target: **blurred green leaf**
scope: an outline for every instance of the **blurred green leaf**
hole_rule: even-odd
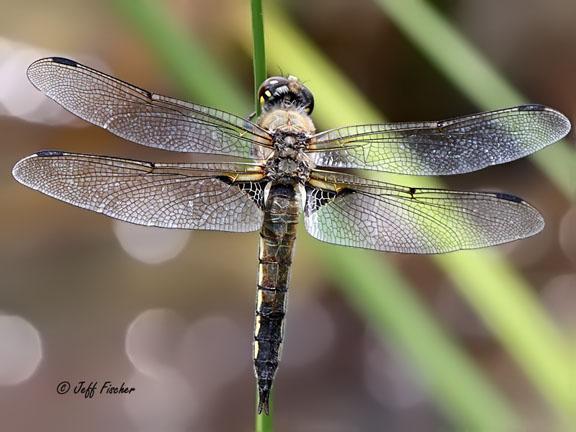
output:
[[[175,17],[170,15],[166,5],[162,2],[154,0],[111,0],[111,4],[121,13],[126,16],[134,27],[143,37],[151,47],[159,63],[168,70],[183,89],[205,104],[237,113],[246,113],[250,111],[249,97],[235,81],[233,77],[207,52],[201,44],[194,39],[190,33],[184,30]]]
[[[515,415],[512,409],[462,349],[448,336],[415,293],[413,288],[393,266],[378,253],[354,249],[345,252],[339,247],[315,241],[308,236],[302,236],[299,241],[315,251],[318,257],[322,258],[327,274],[337,283],[349,301],[367,320],[386,345],[391,344],[400,351],[415,368],[424,384],[431,399],[439,406],[454,425],[456,430],[503,431],[515,430],[521,422]]]
[[[478,50],[473,47],[458,30],[428,2],[424,0],[374,0],[414,45],[464,94],[483,109],[488,110],[516,105],[526,102],[527,98],[515,89],[490,63]],[[576,185],[574,174],[576,170],[576,152],[564,141],[555,144],[531,156],[531,158],[554,183],[559,190],[569,199],[575,199]]]
[[[253,65],[255,113],[260,116],[261,108],[258,93],[259,87],[267,76],[266,68],[265,45],[262,4],[261,0],[251,0],[252,31],[253,51],[252,49]],[[260,413],[256,412],[256,432],[271,432],[273,429],[273,394],[271,390],[269,397],[268,404],[268,414]],[[256,405],[258,408],[259,402],[259,390],[256,384]]]

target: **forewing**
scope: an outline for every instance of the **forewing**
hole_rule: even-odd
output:
[[[214,109],[154,94],[68,59],[53,57],[39,60],[30,65],[27,72],[30,80],[36,87],[65,108],[85,120],[104,128],[121,137],[142,145],[173,151],[217,154],[251,158],[266,152],[270,137],[267,132],[245,119]]]
[[[361,179],[352,175],[324,173],[321,180],[310,182],[316,186],[307,186],[307,198],[305,208],[305,223],[307,231],[317,239],[331,243],[348,246],[394,252],[428,254],[484,247],[527,237],[539,232],[544,227],[544,221],[538,211],[519,198],[508,194],[485,192],[460,192],[436,189],[418,189]]]
[[[45,151],[24,158],[14,166],[13,175],[22,184],[65,202],[121,220],[137,224],[157,227],[242,232],[256,231],[260,228],[263,218],[262,208],[264,184],[259,181],[258,166],[246,164],[160,164],[103,156],[67,153],[55,151]],[[243,181],[238,179],[254,177],[254,181]]]
[[[444,175],[464,173],[507,162],[526,156],[563,138],[570,131],[570,122],[563,114],[541,105],[525,105],[501,110],[481,113],[442,121],[414,123],[398,123],[354,126],[335,129],[318,134],[315,143],[311,144],[311,158],[318,166],[337,168],[358,168],[413,175]]]

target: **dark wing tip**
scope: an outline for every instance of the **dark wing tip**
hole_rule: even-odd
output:
[[[12,174],[15,179],[21,183],[28,186],[30,182],[28,174],[29,173],[28,169],[33,159],[47,157],[59,157],[64,155],[65,153],[61,151],[53,150],[44,150],[33,154],[26,157],[18,161],[14,166],[12,170]]]
[[[544,112],[548,113],[551,122],[553,122],[556,129],[556,133],[552,142],[554,142],[564,137],[570,132],[571,128],[571,123],[569,119],[562,113],[554,109],[541,104],[527,104],[525,105],[521,105],[517,107],[517,110],[523,112]]]
[[[518,205],[517,209],[523,217],[518,219],[518,222],[521,223],[524,228],[523,232],[518,235],[517,239],[526,238],[541,232],[545,226],[545,220],[541,213],[529,203],[521,198],[511,194],[499,192],[495,192],[494,196],[499,199],[507,201]]]
[[[559,132],[562,134],[562,138],[567,135],[570,131],[572,126],[570,121],[565,115],[558,111],[554,110],[550,108],[546,108],[546,110],[555,114],[559,119],[562,123],[563,129]]]
[[[14,166],[12,170],[12,176],[19,182],[27,186],[27,182],[22,170],[25,167],[29,160],[37,157],[37,154],[33,154],[31,155],[26,157],[18,161]]]
[[[36,69],[39,67],[45,66],[48,64],[54,63],[74,67],[78,67],[79,63],[69,59],[61,57],[45,57],[47,58],[42,58],[35,61],[28,66],[26,73],[29,80],[34,86],[41,90],[42,90],[39,86],[39,81],[42,77],[42,70]]]

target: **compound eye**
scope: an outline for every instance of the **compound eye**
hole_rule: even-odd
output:
[[[282,77],[270,77],[263,82],[259,89],[258,98],[259,102],[262,107],[267,103],[274,104],[275,100],[279,98],[279,94],[277,94],[278,89],[282,87],[286,87],[287,82],[286,78]]]
[[[311,92],[307,89],[306,88],[303,92],[303,100],[304,110],[307,114],[311,114],[314,108],[314,98]]]
[[[263,105],[273,96],[273,94],[271,90],[271,86],[270,79],[265,80],[260,87],[258,97],[260,104]]]

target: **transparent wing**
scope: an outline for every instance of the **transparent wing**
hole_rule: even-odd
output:
[[[385,251],[426,254],[439,253],[490,246],[530,236],[540,231],[545,224],[539,212],[521,199],[508,194],[484,192],[462,192],[434,189],[418,189],[362,179],[351,175],[323,172],[321,176],[317,172],[307,189],[307,199],[305,207],[305,225],[308,232],[317,239],[334,244]]]
[[[507,162],[526,156],[564,137],[570,131],[570,122],[563,114],[541,105],[525,105],[501,110],[476,114],[443,121],[414,123],[400,123],[354,126],[335,129],[318,134],[315,142],[311,146],[311,158],[318,166],[337,168],[358,168],[414,175],[444,175],[464,173]]]
[[[171,228],[248,232],[260,229],[263,217],[262,206],[264,183],[257,181],[260,176],[258,166],[247,164],[158,164],[103,156],[67,153],[56,151],[44,151],[23,159],[14,166],[13,175],[22,184],[65,202],[121,220],[142,225]],[[254,181],[240,180],[253,177]]]
[[[30,80],[36,87],[65,108],[85,120],[104,128],[121,137],[142,145],[173,151],[218,154],[250,158],[259,152],[266,152],[270,137],[267,132],[245,119],[214,109],[151,93],[147,91],[70,60],[57,57],[40,59],[29,66],[27,74]]]

